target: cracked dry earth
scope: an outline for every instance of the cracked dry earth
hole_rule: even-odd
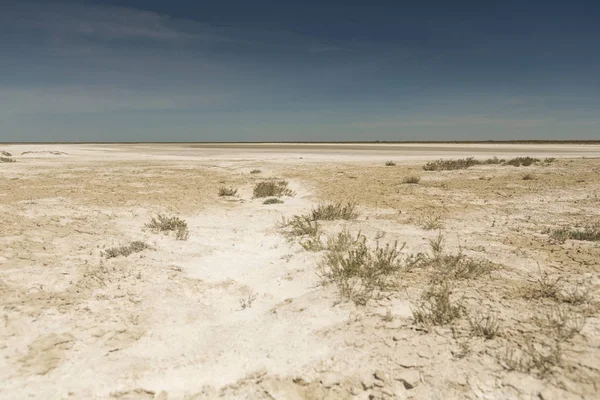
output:
[[[559,228],[578,229],[600,222],[600,158],[582,158],[550,148],[544,156],[557,155],[557,161],[529,166],[478,165],[464,170],[425,172],[424,162],[451,155],[443,149],[418,158],[372,150],[346,152],[344,157],[302,149],[290,153],[226,151],[157,146],[12,145],[1,149],[17,154],[15,163],[0,166],[0,399],[409,399],[595,399],[600,391],[600,241],[567,239],[551,233]],[[414,312],[443,271],[428,266],[401,269],[390,286],[375,292],[364,305],[342,295],[335,284],[324,284],[317,268],[326,251],[310,251],[283,234],[280,219],[306,213],[320,203],[355,201],[360,215],[354,220],[321,221],[324,237],[344,230],[365,235],[367,245],[405,243],[400,257],[432,253],[430,241],[442,236],[446,252],[495,265],[483,275],[444,280],[451,288],[450,302],[461,306],[458,317],[441,325],[415,321]],[[282,198],[284,203],[267,205],[252,196],[255,183],[271,178],[286,179],[296,195]],[[191,235],[185,240],[147,230],[144,225],[159,212],[186,220]],[[106,249],[143,240],[150,248],[127,256],[106,257]],[[519,155],[544,146],[501,148],[505,155]],[[220,186],[239,188],[237,197],[218,197]],[[493,149],[481,154],[473,147],[469,153],[480,160],[494,155]],[[419,184],[402,184],[403,176],[420,176]],[[600,156],[598,147],[588,146],[586,155]],[[397,165],[384,166],[393,157]]]

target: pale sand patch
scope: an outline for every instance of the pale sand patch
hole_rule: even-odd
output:
[[[529,155],[568,157],[600,155],[597,147],[558,146],[512,147],[443,146],[405,150],[411,146],[375,150],[332,148],[190,148],[179,145],[17,145],[1,147],[16,155],[26,151],[62,151],[68,155],[16,157],[17,162],[0,167],[0,295],[3,317],[0,333],[0,398],[186,398],[339,398],[593,398],[600,375],[600,324],[596,310],[590,308],[582,332],[564,343],[563,365],[550,376],[507,371],[499,358],[506,347],[523,342],[524,332],[544,337],[532,320],[555,305],[552,301],[526,301],[519,293],[539,277],[540,268],[563,278],[567,287],[586,286],[597,301],[600,278],[597,262],[600,250],[596,244],[583,242],[551,243],[543,228],[600,218],[600,163],[596,160],[562,160],[550,166],[521,168],[482,165],[468,170],[425,173],[417,160],[443,157]],[[304,251],[297,242],[286,240],[277,225],[281,218],[305,212],[322,200],[356,200],[361,214],[358,220],[322,222],[324,238],[345,228],[369,237],[369,244],[406,243],[405,253],[429,252],[428,241],[438,234],[421,228],[423,218],[439,214],[449,252],[462,247],[465,253],[507,266],[487,279],[455,283],[471,315],[489,310],[499,313],[505,333],[492,340],[470,337],[466,318],[457,324],[455,334],[447,326],[425,331],[411,321],[413,306],[427,285],[428,276],[418,271],[405,274],[398,289],[361,307],[340,299],[334,285],[322,286],[316,266],[323,254]],[[262,205],[263,199],[251,199],[253,184],[269,177],[288,179],[297,196],[283,198],[284,204]],[[191,238],[185,241],[147,231],[143,226],[158,211],[187,220]],[[109,247],[125,245],[134,240],[144,240],[152,248],[126,257],[107,259],[101,254]],[[239,187],[239,198],[221,198],[216,194],[220,185]],[[401,185],[402,176],[417,174],[422,178],[418,185]],[[522,173],[531,172],[540,179],[522,182]],[[398,167],[383,166],[391,154]],[[471,351],[462,355],[467,340]]]

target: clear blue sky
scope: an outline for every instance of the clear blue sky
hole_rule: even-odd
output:
[[[83,0],[0,1],[0,141],[278,141],[600,139],[600,2],[596,1],[309,1]]]

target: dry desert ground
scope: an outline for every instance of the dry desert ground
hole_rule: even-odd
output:
[[[5,145],[0,146],[15,162],[0,162],[0,399],[518,399],[600,399],[600,145],[186,145],[182,144],[64,145]],[[434,163],[428,172],[422,167],[433,160],[471,157],[480,163]],[[500,160],[531,156],[531,165],[514,166]]]

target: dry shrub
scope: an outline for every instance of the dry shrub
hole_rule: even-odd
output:
[[[231,187],[227,187],[224,186],[220,187],[218,195],[222,197],[227,196],[235,196],[237,193],[238,189]]]
[[[366,236],[359,234],[354,240],[348,233],[327,242],[331,249],[326,253],[324,258],[319,264],[319,274],[324,283],[334,283],[337,287],[342,298],[350,300],[358,304],[363,305],[379,292],[392,289],[397,285],[397,278],[402,269],[402,263],[400,259],[400,252],[404,246],[399,248],[397,242],[392,245],[388,244],[382,248],[379,244],[374,248],[370,248],[366,243]]]
[[[117,247],[110,248],[105,251],[102,255],[107,259],[116,257],[121,255],[126,257],[134,253],[138,253],[150,247],[145,242],[139,241],[132,241],[129,245]]]
[[[434,171],[451,170],[466,169],[472,166],[480,164],[480,162],[471,157],[463,159],[454,159],[456,160],[448,159],[446,160],[442,159],[426,163],[422,168],[426,171]]]
[[[352,220],[357,218],[359,214],[356,210],[356,203],[349,202],[344,205],[340,202],[333,204],[319,204],[316,208],[312,209],[310,214],[310,218],[314,220]]]
[[[494,314],[489,313],[485,315],[477,315],[473,318],[469,318],[469,322],[474,335],[483,337],[489,340],[499,335],[500,329],[500,325],[497,318],[498,317]]]
[[[510,165],[518,167],[521,166],[529,166],[534,164],[540,161],[539,159],[526,156],[528,157],[517,157],[509,160],[505,162],[505,165]]]
[[[461,302],[454,302],[451,297],[452,293],[451,285],[447,280],[441,284],[432,286],[424,292],[416,308],[412,310],[413,318],[416,323],[422,324],[427,326],[436,325],[440,326],[445,325],[461,317],[464,312],[464,308]]]
[[[13,163],[17,161],[14,158],[10,157],[0,156],[0,163]]]
[[[417,184],[419,183],[421,178],[419,176],[411,175],[403,178],[402,183],[407,184]]]
[[[189,232],[187,224],[185,221],[177,217],[169,217],[162,214],[158,214],[157,217],[153,217],[150,222],[144,226],[149,229],[155,233],[164,233],[175,232],[176,238],[178,240],[187,240],[189,237]]]
[[[284,180],[278,181],[272,180],[268,180],[256,184],[253,190],[253,197],[256,198],[272,197],[293,196],[296,194],[288,188],[288,182]]]
[[[397,164],[393,161],[389,160],[387,161],[386,161],[385,165],[388,166],[394,166]]]

